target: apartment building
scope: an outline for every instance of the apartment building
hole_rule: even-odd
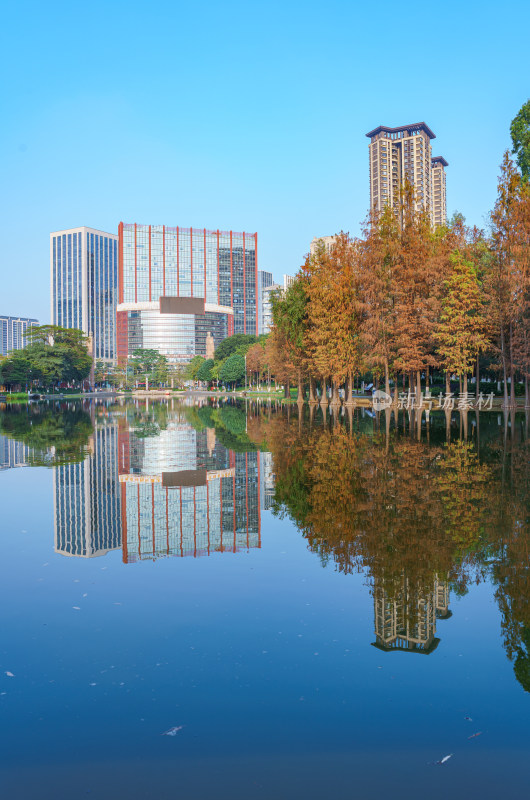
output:
[[[401,127],[394,128],[379,126],[365,135],[369,138],[370,206],[375,215],[379,215],[387,204],[393,209],[401,226],[403,221],[400,209],[400,196],[407,181],[414,188],[415,206],[417,211],[427,210],[433,225],[445,224],[446,218],[446,195],[445,168],[449,163],[441,157],[432,157],[431,140],[437,137],[423,121]],[[434,190],[436,185],[436,198]]]

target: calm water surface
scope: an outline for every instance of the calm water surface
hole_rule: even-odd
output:
[[[284,798],[519,798],[527,795],[530,738],[529,423],[525,415],[431,415],[431,421],[370,415],[360,409],[342,416],[266,407],[168,403],[67,405],[0,411],[1,578],[0,713],[2,735],[0,788],[5,798]]]

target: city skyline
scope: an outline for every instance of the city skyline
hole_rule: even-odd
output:
[[[22,24],[21,9],[12,6],[6,11],[5,30],[24,30],[23,40],[7,37],[2,52],[6,70],[18,66],[3,96],[4,114],[11,122],[2,132],[4,200],[0,228],[3,234],[4,312],[48,321],[47,262],[44,246],[50,231],[86,223],[105,231],[115,231],[120,218],[260,231],[260,267],[273,272],[275,281],[298,268],[315,233],[333,234],[343,229],[356,236],[369,207],[364,132],[383,122],[392,126],[413,119],[427,119],[443,146],[443,154],[451,166],[448,216],[460,210],[471,224],[484,225],[495,198],[497,178],[503,151],[511,146],[508,126],[527,96],[524,25],[513,26],[499,8],[449,3],[445,13],[458,15],[459,25],[445,40],[444,70],[418,70],[413,81],[391,82],[387,59],[376,57],[364,33],[374,25],[371,8],[339,2],[325,20],[315,3],[278,7],[281,23],[255,6],[242,18],[232,3],[223,11],[211,3],[199,10],[165,8],[163,31],[155,17],[145,19],[130,5],[126,20],[127,36],[117,37],[112,47],[100,35],[98,19],[105,18],[109,30],[124,30],[121,9],[96,3],[88,20],[73,6],[65,16],[56,8],[32,7],[31,24]],[[421,16],[396,19],[392,28],[379,31],[380,53],[393,49],[395,36],[421,37],[430,24],[439,32],[436,8],[427,8]],[[175,25],[192,31],[200,26],[204,58],[197,64],[193,37],[172,48],[171,38]],[[495,114],[489,114],[481,136],[462,136],[480,121],[495,96]],[[140,36],[147,58],[136,60],[132,45]],[[56,36],[62,37],[61,56],[48,43]],[[318,113],[315,99],[325,95],[326,113]],[[84,37],[91,41],[90,58],[80,43]],[[178,103],[166,102],[178,85]],[[74,29],[82,29],[81,41],[68,35]],[[246,36],[254,25],[260,36]],[[227,52],[226,41],[239,42]]]

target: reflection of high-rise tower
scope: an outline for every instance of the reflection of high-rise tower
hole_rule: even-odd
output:
[[[26,466],[30,453],[30,448],[22,442],[0,435],[0,471],[12,468]]]
[[[403,573],[400,586],[393,585],[393,593],[388,591],[383,580],[375,579],[374,592],[374,623],[376,640],[373,645],[385,651],[397,650],[429,654],[438,646],[440,639],[436,637],[436,620],[448,618],[451,614],[448,608],[449,602],[449,588],[446,582],[434,579],[432,588],[429,592],[421,591]]]
[[[90,557],[102,555],[121,546],[121,525],[120,502],[117,463],[117,427],[115,423],[106,423],[95,428],[93,443],[89,453],[82,462],[55,467],[54,475],[55,551],[64,555]]]
[[[198,431],[183,421],[171,420],[158,436],[139,440],[132,432],[120,430],[120,481],[123,527],[123,558],[126,563],[164,556],[208,555],[214,552],[231,552],[260,546],[259,452],[233,453],[216,440],[213,429]]]
[[[264,510],[270,510],[274,497],[274,492],[275,480],[272,453],[264,451],[259,453],[260,463],[260,479],[261,483],[260,487],[261,507]]]

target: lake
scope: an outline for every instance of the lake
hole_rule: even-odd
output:
[[[333,411],[268,403],[169,399],[165,401],[66,402],[0,410],[1,579],[0,712],[2,735],[0,785],[5,798],[242,798],[519,798],[527,793],[530,738],[530,643],[529,414],[437,412],[422,418],[361,409]]]

